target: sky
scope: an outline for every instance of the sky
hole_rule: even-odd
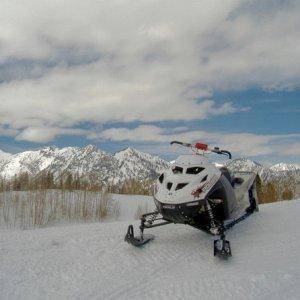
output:
[[[168,143],[173,140],[191,142],[200,141],[232,151],[235,157],[244,156],[266,163],[286,162],[300,164],[300,1],[268,0],[229,0],[225,1],[213,0],[159,0],[113,0],[107,1],[47,0],[0,0],[0,149],[13,153],[53,145],[60,147],[95,145],[108,152],[115,152],[129,146],[170,159],[176,155]]]

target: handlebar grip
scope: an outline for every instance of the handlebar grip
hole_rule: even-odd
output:
[[[169,143],[171,144],[169,145],[178,144],[182,145],[184,143],[177,141],[173,141]]]
[[[215,148],[211,150],[213,152],[217,154],[229,155],[228,156],[228,158],[231,159],[232,157],[231,153],[230,152],[226,150],[222,150],[217,147],[215,147]]]
[[[188,147],[191,147],[191,144],[190,143],[186,143],[178,141],[173,141],[169,144],[174,145],[172,144],[177,144]]]
[[[226,150],[221,150],[222,153],[228,155],[229,159],[232,159],[232,156],[230,152]]]

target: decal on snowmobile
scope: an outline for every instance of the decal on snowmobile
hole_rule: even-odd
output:
[[[198,200],[197,202],[195,202],[187,203],[186,206],[198,206],[199,204]]]
[[[161,206],[163,207],[162,208],[170,209],[174,209],[177,207],[175,205],[165,204]]]

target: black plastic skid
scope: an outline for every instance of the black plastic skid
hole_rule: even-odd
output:
[[[140,247],[154,239],[154,235],[150,234],[143,234],[139,236],[134,236],[134,232],[133,225],[129,225],[126,235],[124,240],[132,245],[136,247]]]

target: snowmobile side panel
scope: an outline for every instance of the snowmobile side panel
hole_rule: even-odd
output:
[[[248,191],[252,189],[253,193],[253,197],[255,198],[255,201],[257,201],[256,186],[255,184],[256,174],[252,172],[235,172],[233,176],[243,179],[243,181],[240,185],[236,185],[234,188],[234,192],[236,197],[235,205],[233,209],[231,210],[229,215],[229,219],[233,219],[238,217],[243,214],[243,213],[247,207],[248,207],[250,202],[249,193]]]
[[[224,201],[223,207],[224,209],[224,219],[225,219],[229,218],[230,214],[234,209],[235,203],[236,203],[236,199],[234,191],[232,186],[227,177],[223,174],[222,174],[220,178],[216,184],[212,187],[208,195],[208,198],[215,199],[223,199]]]

